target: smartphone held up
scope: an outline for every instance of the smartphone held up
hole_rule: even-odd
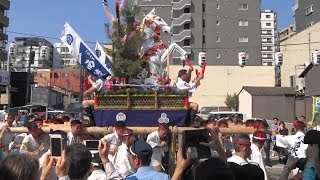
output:
[[[62,146],[62,138],[61,134],[50,134],[50,147],[51,155],[54,157],[59,157],[61,156]]]
[[[201,143],[209,143],[209,131],[205,129],[201,129],[203,130],[190,130],[184,131],[183,136],[183,153],[185,158],[196,159],[206,159],[211,157],[211,152],[210,148],[200,144]]]

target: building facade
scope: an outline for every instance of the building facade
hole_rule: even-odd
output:
[[[260,10],[260,0],[244,0],[232,1],[218,0],[214,1],[208,0],[193,1],[189,0],[140,0],[138,3],[141,8],[140,19],[147,13],[154,8],[157,14],[165,21],[172,26],[171,39],[165,36],[163,42],[174,42],[181,46],[190,56],[192,60],[197,61],[199,52],[207,52],[207,65],[224,65],[233,66],[238,65],[238,53],[242,51],[247,53],[249,57],[246,65],[261,65],[261,43]],[[179,59],[173,58],[171,64],[179,64]]]
[[[7,16],[7,12],[10,8],[10,1],[8,0],[0,0],[0,61],[6,61],[7,59],[7,52],[5,49],[6,43],[7,45],[8,36],[6,33],[6,29],[9,25],[9,19]]]
[[[59,68],[66,67],[70,68],[75,67],[79,67],[79,63],[78,63],[77,59],[72,56],[70,51],[68,47],[65,45],[61,43],[56,43],[54,44],[53,59],[53,68]]]
[[[278,46],[278,42],[277,23],[277,14],[274,12],[270,10],[266,10],[261,12],[261,40],[262,46],[261,51],[262,65],[270,66],[274,65],[275,57],[275,53],[279,50]]]
[[[35,69],[43,69],[52,68],[53,64],[53,45],[45,39],[44,38],[32,37],[16,37],[15,42],[11,44],[10,49],[10,54],[11,64],[13,68],[13,71],[20,72],[28,72],[28,67],[30,62],[30,69],[32,73]],[[30,58],[30,54],[34,54],[34,59]]]
[[[285,28],[279,32],[279,42],[281,42],[289,38],[295,34],[296,30],[296,28],[295,23],[293,23],[289,25]]]
[[[320,42],[320,30],[319,32],[320,25],[320,21],[312,26],[300,32],[299,32],[287,39],[282,41],[280,44],[280,49],[283,54],[283,64],[281,67],[281,83],[282,87],[286,87],[295,86],[303,88],[303,81],[300,86],[302,80],[297,78],[302,71],[307,67],[310,62],[311,64],[312,52],[320,49],[320,45],[316,42]]]
[[[296,2],[293,8],[292,7],[293,15],[295,18],[296,28],[296,32],[300,32],[311,26],[312,26],[320,21],[320,2],[317,0],[296,0]]]

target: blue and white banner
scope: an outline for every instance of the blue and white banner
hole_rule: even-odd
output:
[[[63,30],[61,35],[60,38],[64,44],[68,47],[72,56],[76,58],[79,57],[79,63],[88,71],[92,74],[99,78],[105,78],[110,75],[111,75],[111,72],[102,65],[98,59],[98,58],[90,49],[81,38],[73,29],[67,22],[64,26],[64,30]]]
[[[98,58],[99,61],[104,67],[106,69],[112,74],[112,65],[111,67],[112,58],[106,54],[103,48],[99,43],[98,41],[96,44],[95,51],[95,53]]]

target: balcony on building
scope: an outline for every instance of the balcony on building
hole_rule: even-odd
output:
[[[191,21],[191,13],[184,13],[183,15],[177,18],[173,18],[172,25],[175,26],[180,26],[186,23],[192,22]]]
[[[185,8],[186,7],[190,7],[191,5],[191,0],[173,0],[172,7],[173,10],[181,10]]]
[[[8,35],[6,34],[1,30],[0,31],[0,41],[3,40],[8,40]]]
[[[297,1],[294,6],[292,8],[292,14],[293,18],[295,15],[295,11],[299,8],[298,3]]]
[[[5,10],[9,10],[10,8],[10,1],[8,0],[0,0],[0,9]]]
[[[173,34],[172,38],[172,42],[182,42],[183,40],[187,38],[191,38],[191,31],[190,29],[186,29],[182,31],[178,34]]]
[[[273,35],[272,32],[266,32],[262,31],[261,34],[264,35]]]
[[[8,27],[9,25],[9,18],[5,16],[5,15],[0,13],[0,26],[4,27]]]

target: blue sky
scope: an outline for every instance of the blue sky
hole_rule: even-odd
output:
[[[12,41],[16,36],[25,36],[17,33],[23,33],[51,37],[58,37],[62,29],[65,22],[68,21],[78,33],[85,41],[95,42],[96,40],[100,42],[107,42],[107,37],[104,28],[104,23],[109,22],[102,6],[102,0],[56,0],[52,1],[46,0],[11,0],[11,9],[7,12],[10,19],[10,24],[8,29],[9,41]],[[268,9],[276,11],[278,14],[278,19],[279,29],[283,28],[294,21],[293,20],[291,9],[294,4],[295,0],[262,0],[261,10]],[[47,39],[52,42],[58,42],[58,40],[52,39]],[[108,0],[110,4],[114,4],[115,0]],[[92,47],[93,43],[88,45]]]

